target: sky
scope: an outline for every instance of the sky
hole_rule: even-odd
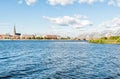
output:
[[[12,34],[13,32],[14,24],[16,27],[17,32],[19,32],[23,34],[56,34],[60,35],[77,36],[81,33],[88,32],[86,33],[90,33],[96,31],[111,30],[115,30],[120,28],[120,0],[0,0],[0,32],[1,34],[8,33]]]

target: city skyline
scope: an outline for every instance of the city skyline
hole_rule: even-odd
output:
[[[48,34],[46,33],[52,34],[56,34],[60,35],[64,34],[68,34],[68,36],[76,36],[80,34],[80,33],[87,32],[101,31],[108,30],[115,30],[120,28],[120,1],[118,0],[1,0],[0,5],[0,11],[1,9],[0,17],[0,33],[8,33],[12,34],[11,28],[12,30],[14,25],[15,24],[17,28],[17,31],[24,34],[25,33],[32,34],[36,33],[37,34]]]

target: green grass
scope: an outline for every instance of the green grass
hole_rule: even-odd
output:
[[[112,36],[108,38],[107,37],[103,37],[98,39],[93,39],[89,40],[90,43],[94,43],[103,44],[120,44],[120,36]]]

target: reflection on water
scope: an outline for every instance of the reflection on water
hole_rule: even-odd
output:
[[[26,41],[0,41],[0,79],[120,79],[120,45],[104,44],[91,44],[86,42],[72,41]]]

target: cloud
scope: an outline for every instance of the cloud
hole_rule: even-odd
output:
[[[70,4],[72,4],[76,2],[82,4],[86,4],[84,3],[88,4],[92,4],[97,2],[102,3],[107,3],[109,5],[116,6],[120,7],[120,0],[47,0],[50,5],[60,5],[64,6]]]
[[[78,0],[78,1],[81,5],[82,3],[93,4],[93,3],[98,2],[103,3],[101,2],[106,3],[109,5],[116,6],[120,7],[120,0]]]
[[[56,4],[64,5],[73,4],[75,0],[48,0],[48,3],[52,5],[58,5]]]
[[[117,18],[113,18],[112,20],[104,22],[101,24],[99,25],[102,26],[103,26],[107,28],[114,28],[112,29],[120,27],[120,17],[115,17]]]
[[[58,5],[56,4],[65,5],[72,4],[76,2],[81,3],[79,4],[83,3],[86,3],[91,4],[95,2],[103,2],[105,0],[48,0],[48,3],[52,5]]]
[[[33,4],[37,3],[38,0],[18,0],[18,3],[21,4],[24,2],[29,6],[33,5]]]
[[[75,28],[81,28],[85,26],[89,26],[93,24],[88,20],[83,18],[86,18],[85,16],[83,17],[83,15],[79,15],[82,17],[79,17],[74,15],[73,17],[69,16],[66,16],[54,18],[45,16],[42,17],[45,19],[46,19],[56,25],[61,26],[67,26]]]
[[[108,5],[111,5],[120,7],[120,0],[109,0],[108,3]]]
[[[84,15],[81,15],[75,14],[74,17],[80,19],[87,19],[88,17]]]
[[[91,4],[95,2],[104,2],[104,0],[78,0],[79,3],[86,3]]]
[[[29,6],[34,4],[38,1],[36,0],[25,0],[27,5]]]
[[[21,4],[23,3],[23,0],[18,0],[18,3]]]
[[[85,4],[92,4],[97,2],[102,3],[107,3],[109,5],[116,6],[120,7],[120,0],[47,0],[47,2],[51,5],[55,6],[56,5],[62,5],[63,6],[73,4],[76,2],[76,3]],[[28,6],[35,4],[37,1],[41,1],[40,0],[18,0],[19,5],[20,4],[24,3],[22,2],[25,1]]]

